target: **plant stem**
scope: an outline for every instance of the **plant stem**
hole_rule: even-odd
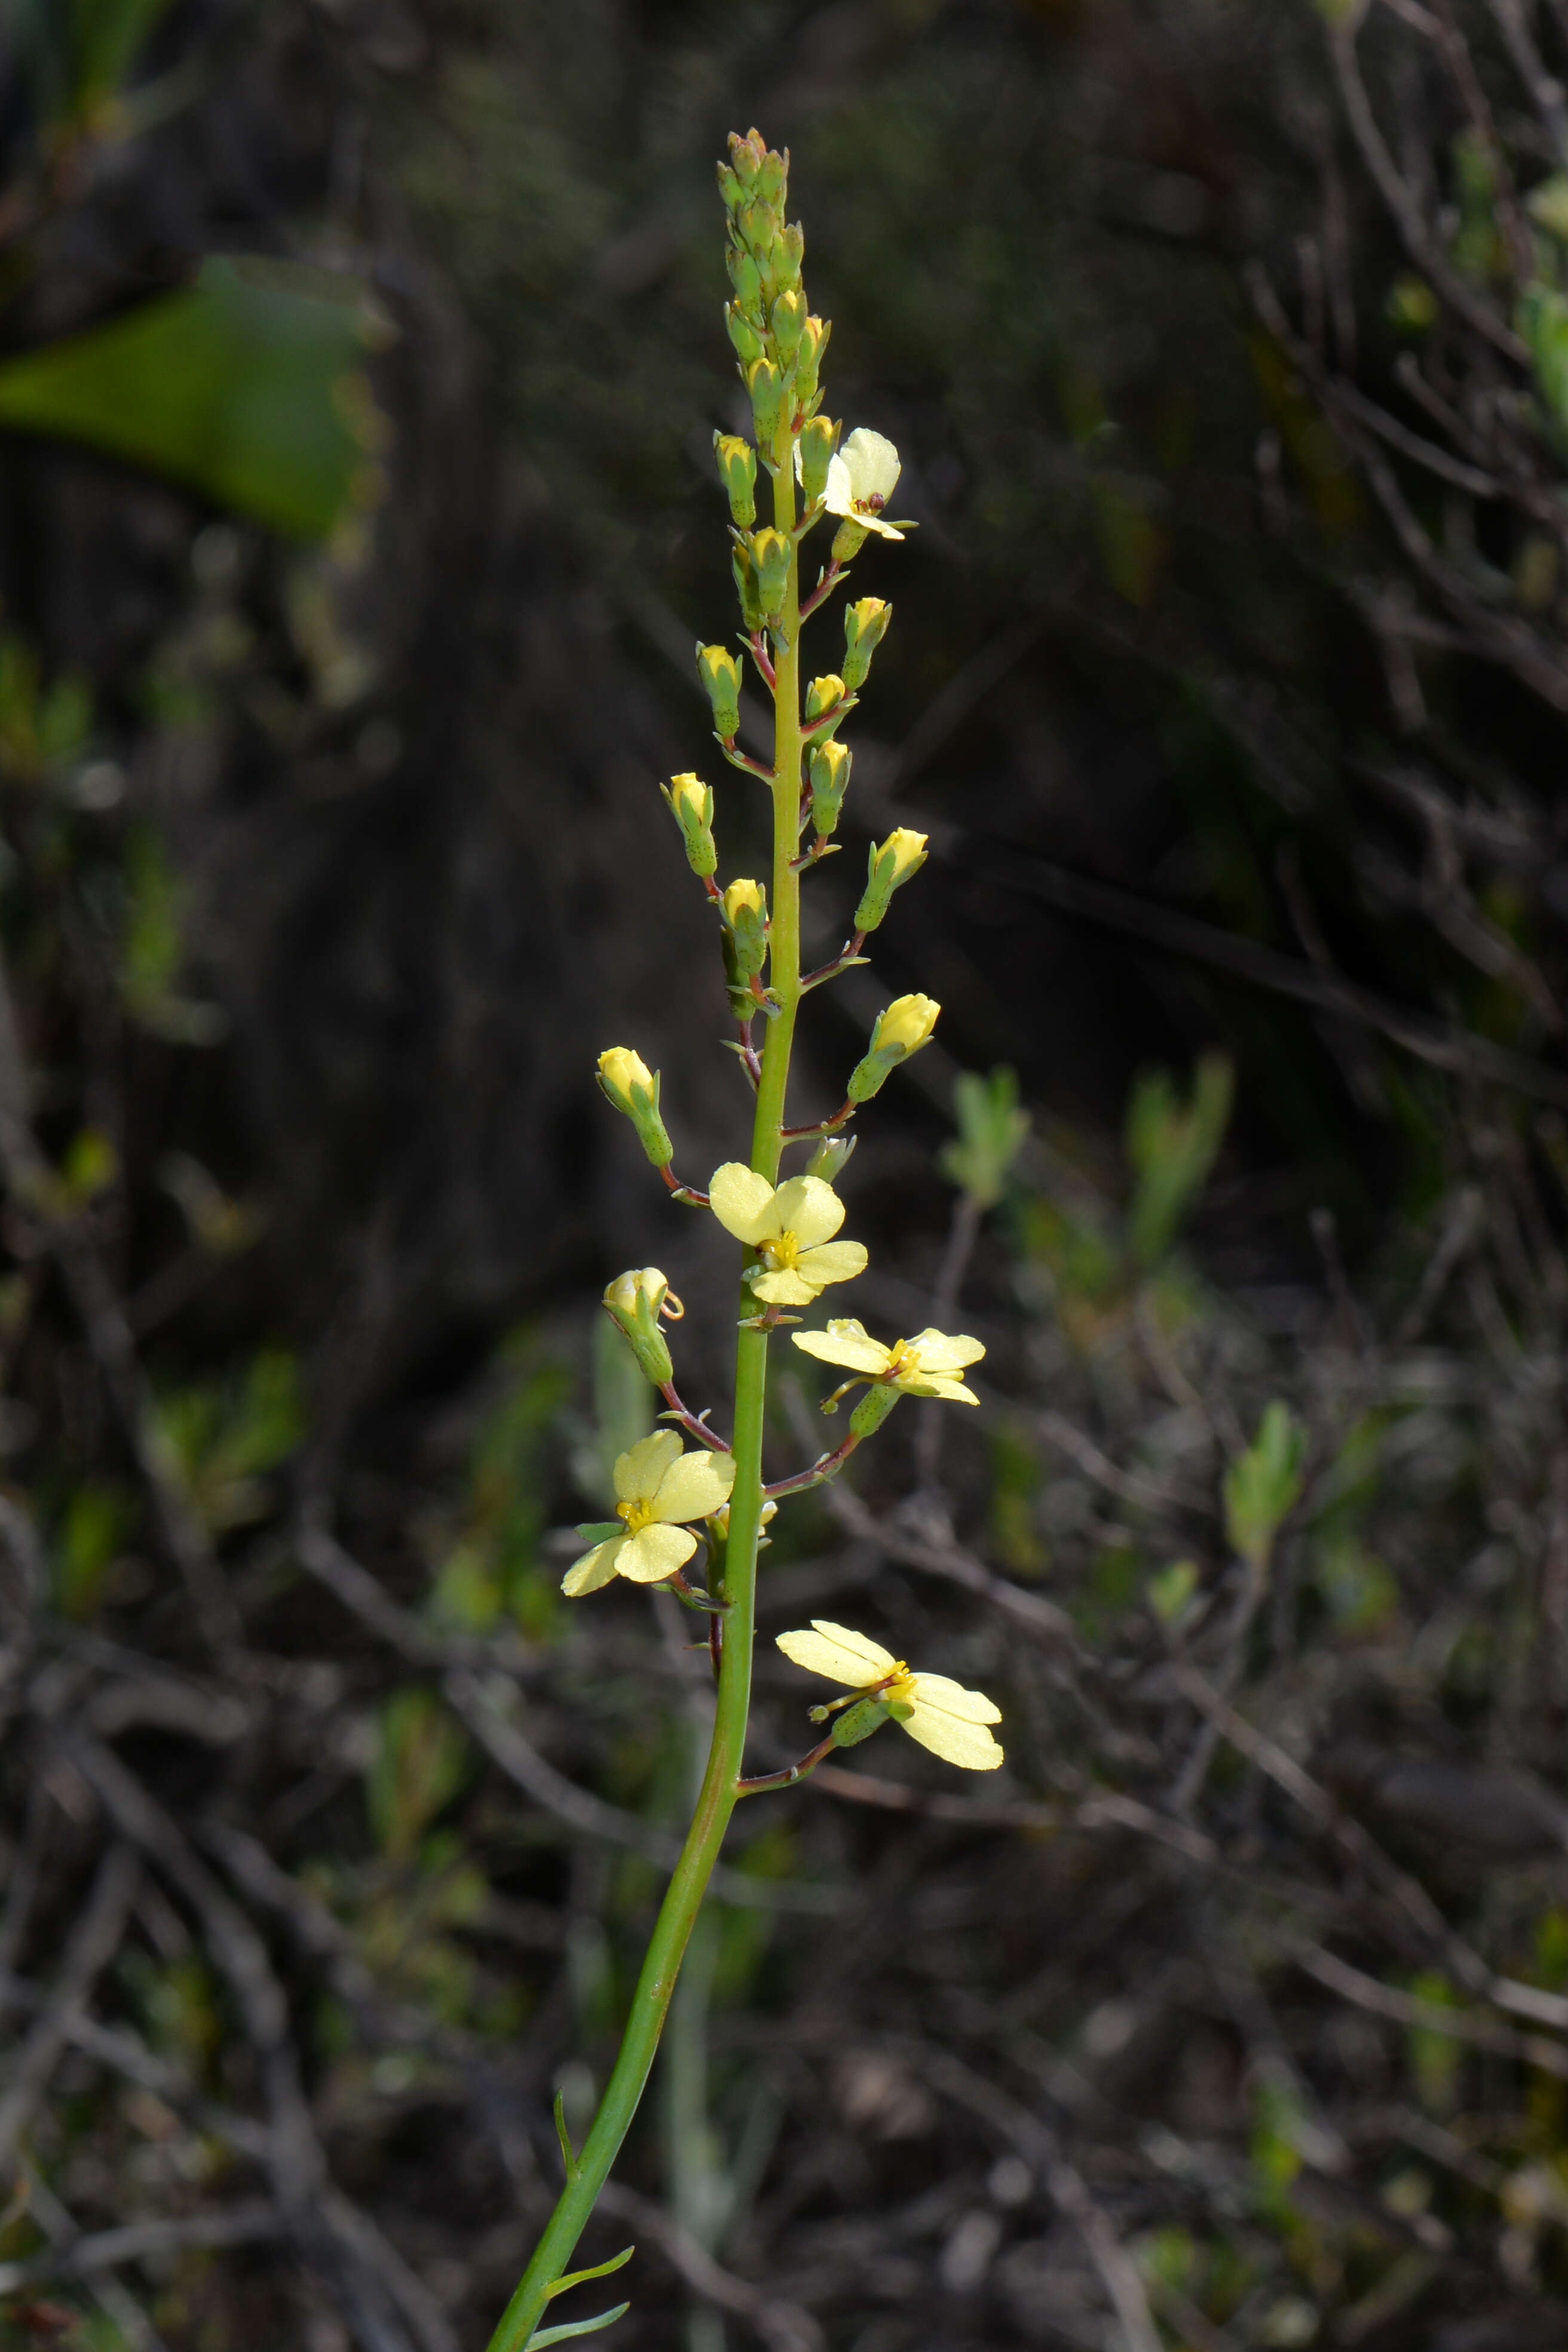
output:
[[[645,1955],[619,2053],[587,2139],[525,2273],[491,2338],[488,2352],[522,2352],[546,2308],[552,2284],[563,2274],[635,2115],[653,2063],[680,1965],[737,1798],[749,1714],[753,1640],[756,1561],[763,1496],[762,1468],[767,1360],[767,1332],[742,1328],[738,1333],[731,1491],[723,1591],[727,1603],[711,1745],[693,1819]],[[792,863],[799,843],[800,764],[798,551],[793,542],[787,600],[776,636],[773,861],[769,978],[776,1010],[768,1022],[756,1100],[751,1165],[772,1183],[777,1181],[790,1056],[799,998],[799,877]],[[785,454],[774,478],[775,527],[788,535],[795,522],[794,444],[784,433]],[[742,1290],[742,1315],[753,1305]]]

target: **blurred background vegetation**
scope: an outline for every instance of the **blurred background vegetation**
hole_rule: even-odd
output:
[[[682,1389],[724,1392],[724,1250],[663,1198],[588,1082],[612,1038],[660,1063],[682,1167],[701,1174],[741,1132],[712,940],[654,784],[703,759],[709,722],[689,660],[731,593],[710,433],[738,425],[711,160],[734,126],[790,144],[834,412],[897,440],[916,539],[861,564],[899,611],[858,731],[846,861],[815,886],[823,952],[842,937],[861,841],[909,821],[933,848],[859,973],[816,999],[800,1097],[826,1105],[880,1003],[917,986],[943,1003],[942,1039],[888,1088],[845,1185],[874,1264],[854,1303],[878,1328],[946,1322],[987,1342],[983,1410],[941,1431],[910,1405],[849,1485],[781,1517],[764,1573],[763,1629],[843,1614],[1002,1698],[1009,1769],[977,1797],[899,1743],[747,1808],[681,1987],[658,2079],[585,2258],[637,2242],[626,2346],[1519,2352],[1568,2347],[1568,1548],[1564,751],[1568,746],[1568,11],[1560,0],[5,0],[0,10],[0,2345],[157,2352],[463,2352],[484,2344],[557,2178],[552,2099],[589,2111],[703,1747],[704,1680],[667,1599],[559,1600],[571,1538],[652,1402],[594,1304],[609,1275],[655,1259],[687,1299]],[[803,1697],[763,1644],[759,1769],[800,1752]],[[731,866],[757,849],[756,809],[714,770]],[[779,1465],[817,1441],[793,1375],[776,1400]]]

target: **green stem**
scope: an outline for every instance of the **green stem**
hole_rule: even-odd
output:
[[[767,1366],[767,1333],[743,1328],[738,1334],[733,1444],[735,1476],[731,1500],[723,1592],[727,1604],[712,1739],[695,1813],[645,1956],[621,2047],[591,2130],[534,2254],[492,2337],[488,2352],[523,2352],[572,2254],[632,2122],[647,2080],[686,1948],[737,1799],[748,1722],[754,1632],[756,1558],[763,1501],[763,1450]],[[756,1102],[751,1165],[772,1182],[777,1181],[790,1056],[799,998],[799,877],[792,866],[798,845],[801,775],[798,550],[793,555],[776,663],[773,857],[769,981],[777,1009],[768,1022]],[[784,457],[774,477],[775,527],[788,534],[795,520],[793,445],[784,432]],[[742,1289],[742,1314],[752,1312],[752,1302]]]

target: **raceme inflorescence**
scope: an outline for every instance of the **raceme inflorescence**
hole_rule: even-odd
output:
[[[753,132],[732,139],[718,176],[728,223],[726,323],[750,406],[752,435],[714,434],[716,470],[728,501],[740,625],[733,644],[699,645],[695,659],[723,759],[772,803],[772,875],[721,880],[720,795],[693,771],[659,785],[715,922],[742,1078],[752,1099],[750,1158],[724,1162],[701,1190],[680,1180],[660,1107],[660,1077],[631,1045],[611,1045],[597,1061],[601,1091],[627,1119],[674,1202],[711,1218],[742,1246],[731,1437],[727,1444],[679,1393],[668,1333],[684,1310],[658,1267],[631,1268],[607,1286],[603,1304],[665,1403],[665,1427],[622,1454],[614,1467],[616,1517],[578,1529],[584,1548],[563,1583],[574,1601],[624,1580],[663,1589],[707,1619],[717,1689],[711,1744],[692,1821],[645,1956],[616,2062],[582,2150],[574,2149],[557,2109],[566,2186],[489,2348],[522,2352],[607,2325],[627,2307],[551,2328],[538,2326],[552,2298],[626,2260],[572,2273],[566,2267],[639,2103],[689,1935],[736,1802],[804,1780],[834,1750],[858,1745],[889,1722],[952,1766],[987,1771],[1002,1764],[994,1704],[942,1675],[912,1670],[870,1637],[824,1620],[777,1638],[786,1658],[847,1690],[809,1712],[826,1736],[787,1769],[745,1777],[760,1534],[782,1500],[833,1478],[904,1397],[974,1405],[960,1375],[984,1354],[978,1340],[931,1329],[884,1342],[848,1317],[799,1328],[826,1291],[855,1282],[868,1265],[864,1244],[839,1237],[847,1212],[835,1186],[854,1145],[849,1125],[900,1065],[930,1042],[941,1008],[925,994],[907,993],[883,1007],[837,1110],[803,1126],[784,1123],[795,1022],[805,996],[852,967],[926,855],[926,836],[902,826],[871,847],[849,938],[829,962],[801,971],[801,883],[835,853],[853,761],[841,737],[892,615],[880,597],[837,600],[868,540],[899,543],[913,526],[889,514],[901,467],[892,441],[864,425],[847,434],[825,412],[820,375],[830,324],[811,312],[802,280],[804,233],[785,219],[788,161]],[[795,1349],[847,1373],[823,1410],[858,1391],[841,1442],[799,1471],[763,1480],[763,1420],[770,1348],[788,1326]],[[800,655],[805,623],[831,605],[843,618],[839,668],[805,677]],[[742,674],[748,662],[773,709],[771,760],[741,746]],[[811,587],[802,594],[803,542],[828,520],[837,526]],[[805,1167],[782,1170],[791,1147],[805,1149]]]

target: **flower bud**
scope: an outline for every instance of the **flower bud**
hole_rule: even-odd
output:
[[[767,952],[767,916],[764,887],[752,879],[738,879],[726,887],[721,899],[723,918],[733,942],[736,977],[749,979],[761,971]]]
[[[767,151],[759,132],[753,128],[746,136],[731,132],[728,141],[731,164],[742,186],[748,190],[753,187],[761,166]]]
[[[889,1385],[874,1385],[867,1389],[856,1405],[850,1416],[850,1430],[857,1438],[864,1438],[875,1433],[887,1419],[899,1400],[900,1390]]]
[[[776,151],[763,150],[761,155],[755,181],[755,193],[760,199],[775,208],[783,203],[787,182],[788,156]]]
[[[817,743],[811,751],[809,768],[812,820],[817,837],[825,839],[831,836],[837,824],[850,776],[853,755],[848,748],[833,738]]]
[[[843,667],[844,681],[850,691],[858,691],[868,677],[873,653],[886,634],[891,618],[891,605],[879,598],[867,597],[847,606],[845,613],[846,656]]]
[[[786,365],[793,360],[800,345],[806,314],[805,298],[799,290],[781,292],[773,305],[771,319],[773,343],[782,362]]]
[[[738,303],[730,303],[725,308],[726,327],[742,372],[748,371],[763,355],[764,345],[761,335],[749,320]]]
[[[677,1320],[684,1310],[669,1292],[667,1279],[659,1269],[649,1267],[627,1271],[612,1282],[603,1294],[603,1304],[628,1341],[639,1365],[654,1386],[661,1388],[673,1379],[673,1367],[669,1351],[659,1320],[661,1314]]]
[[[756,578],[759,601],[763,614],[771,619],[782,612],[788,588],[792,548],[789,539],[774,529],[765,528],[752,533],[748,545],[752,564]]]
[[[772,253],[773,273],[781,289],[795,289],[800,287],[804,253],[804,230],[799,223],[784,226],[775,237]]]
[[[879,845],[874,845],[869,852],[867,886],[854,918],[854,929],[860,934],[875,929],[885,918],[894,891],[913,875],[926,860],[926,835],[906,828],[898,828]]]
[[[742,247],[731,245],[726,250],[726,266],[738,307],[753,321],[761,316],[763,288],[762,274],[754,258]]]
[[[820,366],[831,331],[831,324],[812,314],[805,320],[795,365],[795,395],[797,407],[806,411],[816,397]]]
[[[720,477],[727,494],[733,521],[742,528],[750,527],[755,520],[754,488],[756,472],[755,451],[742,437],[714,433],[714,451]]]
[[[869,1099],[877,1093],[892,1069],[930,1041],[941,1007],[922,993],[901,996],[878,1016],[868,1052],[852,1074],[847,1089],[848,1099],[858,1104]]]
[[[701,878],[714,874],[717,864],[717,846],[711,831],[713,792],[690,772],[675,776],[668,786],[661,784],[659,789],[680,828],[691,870]]]
[[[658,1111],[659,1074],[650,1072],[634,1050],[623,1047],[609,1048],[598,1057],[598,1076],[601,1088],[611,1104],[632,1120],[648,1160],[657,1167],[668,1166],[673,1157],[673,1148]]]
[[[805,1174],[818,1178],[830,1184],[836,1181],[856,1148],[858,1138],[841,1135],[826,1137],[820,1139],[804,1171]]]
[[[843,679],[832,673],[812,680],[805,696],[804,727],[809,735],[820,722],[826,721],[822,732],[829,732],[839,724],[845,713],[838,708],[845,700]],[[837,717],[828,718],[828,713],[837,712]]]
[[[820,501],[825,494],[828,470],[838,433],[837,424],[823,415],[808,420],[802,430],[797,446],[797,467],[805,502],[808,507]]]
[[[737,173],[728,164],[721,161],[717,166],[717,179],[721,198],[727,209],[732,214],[743,199],[744,186]]]
[[[740,669],[734,658],[723,646],[698,646],[697,661],[702,682],[711,702],[716,731],[722,741],[731,742],[739,729]]]
[[[753,191],[752,200],[744,205],[736,215],[736,227],[742,240],[761,266],[765,266],[771,258],[777,233],[776,215],[773,206],[757,200]]]
[[[752,403],[754,428],[759,447],[771,448],[776,434],[783,403],[783,380],[779,370],[773,361],[764,356],[754,362],[746,372],[746,382]]]

